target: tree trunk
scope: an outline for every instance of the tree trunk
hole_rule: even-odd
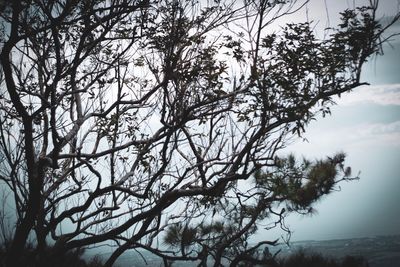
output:
[[[44,173],[44,167],[41,161],[33,167],[34,173],[30,174],[28,179],[29,183],[29,191],[30,191],[25,215],[22,219],[20,223],[16,227],[15,234],[12,242],[10,247],[7,252],[6,261],[6,267],[16,267],[20,266],[21,262],[21,257],[18,257],[25,248],[26,242],[29,235],[35,223],[40,208],[41,198],[41,192],[42,184]]]

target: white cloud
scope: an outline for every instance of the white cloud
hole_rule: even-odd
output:
[[[359,132],[363,135],[370,136],[383,135],[387,134],[400,133],[400,121],[396,121],[396,122],[385,124],[380,123],[378,124],[370,124],[360,128]]]
[[[384,105],[400,105],[400,84],[388,84],[384,85],[364,86],[357,88],[352,92],[345,94],[343,94],[341,98],[336,101],[339,105],[349,105],[369,103]]]
[[[297,154],[302,154],[309,157],[323,157],[329,152],[360,150],[364,151],[368,153],[375,150],[377,148],[389,148],[400,149],[400,120],[390,123],[368,123],[358,124],[348,127],[339,127],[332,131],[323,128],[315,127],[309,131],[306,135],[308,142],[303,142],[299,140],[287,148],[288,152],[294,152]]]
[[[331,133],[330,137],[334,140],[339,137],[338,141],[341,143],[347,143],[347,146],[391,146],[400,147],[400,121],[396,121],[391,123],[387,123],[361,124],[341,129],[336,133]]]
[[[352,134],[349,135],[348,143],[357,146],[364,146],[369,147],[373,146],[390,147],[400,147],[400,121],[389,123],[383,123],[369,124],[359,125],[347,131]]]

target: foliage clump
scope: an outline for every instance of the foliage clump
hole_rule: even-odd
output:
[[[44,259],[40,259],[34,245],[29,243],[25,249],[21,251],[17,260],[17,266],[32,267],[40,266],[43,267],[72,267],[70,266],[79,267],[102,267],[103,263],[98,254],[90,259],[85,258],[84,255],[85,250],[83,248],[67,251],[59,251],[54,247],[48,246],[44,248],[44,252],[46,256]],[[0,251],[0,261],[4,261],[7,255],[7,248],[9,244],[2,244]]]

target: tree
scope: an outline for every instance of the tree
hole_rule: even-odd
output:
[[[399,16],[383,27],[376,18],[377,1],[371,1],[369,6],[343,11],[341,24],[327,31],[327,39],[317,39],[311,22],[284,25],[280,32],[269,32],[269,27],[280,18],[298,11],[307,1],[246,1],[80,0],[24,0],[3,3],[1,8],[0,175],[2,186],[11,196],[9,203],[15,210],[15,228],[5,259],[7,266],[19,266],[18,253],[30,239],[34,239],[37,264],[44,264],[46,245],[54,244],[54,255],[75,249],[102,244],[115,245],[115,250],[105,264],[110,267],[122,253],[130,249],[144,249],[161,257],[166,265],[175,260],[197,261],[204,266],[209,258],[219,267],[224,260],[233,266],[246,262],[261,262],[256,252],[261,245],[273,245],[277,241],[266,241],[251,247],[246,240],[256,232],[260,221],[267,219],[282,227],[285,215],[291,212],[311,212],[312,204],[322,196],[331,192],[339,181],[355,179],[344,165],[344,153],[314,162],[277,155],[290,138],[301,137],[308,123],[321,113],[325,116],[333,103],[332,98],[366,83],[359,80],[362,67],[370,56],[381,53],[384,32]]]

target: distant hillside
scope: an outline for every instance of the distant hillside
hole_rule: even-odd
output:
[[[298,249],[302,248],[306,251],[321,253],[322,255],[335,258],[341,258],[347,255],[356,256],[361,256],[367,259],[371,267],[400,267],[400,236],[377,236],[377,237],[349,239],[344,239],[320,241],[306,241],[292,242],[290,247],[283,245],[279,246],[282,256],[287,255],[298,250]]]
[[[328,257],[339,259],[345,257],[346,255],[353,256],[361,256],[367,259],[371,267],[400,267],[400,236],[377,236],[377,237],[350,239],[345,239],[318,241],[312,241],[314,240],[293,242],[288,247],[285,243],[271,249],[271,253],[281,249],[280,256],[283,257],[287,256],[301,249],[303,249],[308,252],[316,252]],[[141,257],[137,252],[130,251],[121,256],[116,263],[115,267],[136,267],[163,266],[161,259],[151,253],[143,252]],[[188,262],[175,263],[174,266],[183,267],[197,266],[196,264]],[[108,253],[103,253],[103,256],[107,256]],[[86,255],[89,257],[92,255]]]

